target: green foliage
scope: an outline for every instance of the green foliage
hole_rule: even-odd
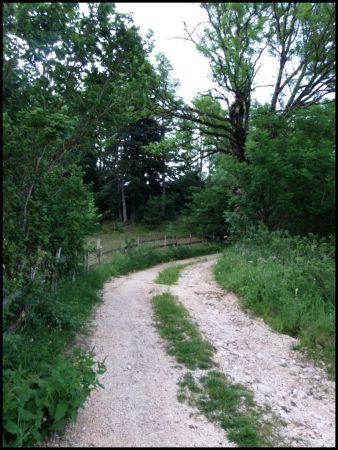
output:
[[[212,361],[213,348],[209,343],[202,338],[196,325],[191,322],[187,310],[168,292],[163,294],[155,296],[152,300],[155,314],[156,322],[160,335],[167,340],[167,348],[169,355],[175,356],[177,361],[192,369],[198,368],[202,369],[206,369],[215,365]]]
[[[270,230],[286,229],[295,234],[317,233],[326,234],[333,232],[335,228],[335,171],[334,134],[334,109],[330,106],[317,106],[305,111],[299,111],[290,122],[283,118],[259,111],[253,121],[252,128],[247,145],[247,157],[251,164],[240,164],[229,161],[228,169],[233,175],[241,189],[241,194],[234,199],[227,218],[241,228],[252,221],[263,221]],[[277,134],[271,139],[271,128]]]
[[[89,4],[89,18],[81,13],[77,3],[61,4],[18,4],[4,6],[4,194],[5,198],[4,215],[4,277],[6,294],[26,286],[34,273],[41,281],[56,272],[63,274],[77,271],[85,236],[91,233],[97,214],[92,195],[82,181],[82,177],[97,190],[104,174],[89,173],[88,166],[96,168],[98,157],[103,155],[102,148],[116,142],[116,136],[124,140],[129,132],[135,136],[128,155],[135,158],[139,148],[150,139],[142,135],[142,127],[146,125],[149,107],[153,102],[151,91],[158,81],[154,69],[146,58],[152,47],[150,34],[145,41],[140,36],[130,17],[116,14],[114,4]],[[61,264],[55,265],[54,256],[59,246],[67,260]],[[154,140],[159,139],[159,132],[153,129],[155,121],[147,120]],[[142,174],[134,173],[133,188],[135,193],[140,191],[135,178],[142,179]],[[123,162],[123,171],[131,161],[126,157]],[[107,159],[111,162],[111,153],[106,151]],[[136,202],[144,201],[137,197]]]
[[[291,236],[284,232],[269,232],[262,230],[254,230],[251,234],[230,246],[217,263],[215,270],[216,279],[222,287],[232,290],[239,295],[245,307],[251,310],[256,314],[262,316],[271,327],[279,332],[288,334],[299,339],[301,346],[305,348],[308,354],[327,363],[329,372],[334,372],[335,350],[335,283],[334,260],[334,241],[330,240],[319,239],[313,236],[309,237]]]
[[[179,201],[175,193],[169,193],[163,198],[159,196],[155,197],[151,195],[145,205],[141,206],[138,211],[142,224],[154,228],[159,227],[164,220],[173,220],[177,217],[178,207]],[[163,210],[164,214],[161,214]]]
[[[56,357],[52,364],[42,366],[40,373],[33,373],[29,370],[20,368],[12,369],[8,368],[4,370],[4,399],[3,408],[4,422],[3,447],[25,447],[43,439],[48,432],[63,429],[69,419],[74,421],[77,416],[78,408],[82,406],[90,391],[100,385],[95,377],[104,371],[104,367],[100,362],[97,369],[93,367],[96,363],[91,352],[87,353],[76,349],[70,358],[66,359],[62,356]]]
[[[172,266],[162,270],[158,275],[158,276],[155,281],[156,283],[169,285],[176,284],[182,270],[190,264],[183,264],[185,265],[180,265]]]
[[[228,208],[232,197],[231,189],[233,178],[232,174],[222,166],[222,160],[220,157],[215,170],[210,176],[206,182],[204,189],[198,188],[191,189],[192,198],[190,203],[187,206],[184,212],[184,220],[188,228],[193,232],[200,235],[214,235],[220,238],[228,237],[231,230],[223,216],[224,211]]]

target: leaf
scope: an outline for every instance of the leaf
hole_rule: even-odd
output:
[[[10,420],[4,423],[4,428],[10,433],[15,435],[19,433],[19,429],[18,425],[14,422]]]
[[[59,402],[57,406],[55,411],[54,420],[57,422],[62,418],[64,417],[68,407],[67,403]]]
[[[54,430],[52,431],[63,429],[66,424],[67,420],[68,419],[64,418],[59,421],[54,423],[53,424],[50,428],[50,430]]]

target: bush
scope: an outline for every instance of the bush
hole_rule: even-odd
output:
[[[73,422],[77,416],[78,408],[82,406],[90,391],[100,385],[95,377],[104,371],[103,365],[94,361],[92,353],[82,352],[76,348],[71,357],[66,359],[62,355],[57,356],[51,365],[47,364],[41,367],[41,373],[31,373],[27,370],[20,368],[4,370],[4,396],[3,413],[4,417],[3,430],[3,447],[24,447],[41,440],[48,432],[62,429],[70,418]],[[92,368],[97,363],[98,369]]]
[[[246,146],[246,156],[251,164],[242,164],[229,157],[223,169],[229,171],[240,188],[240,194],[233,197],[233,201],[227,210],[227,219],[238,228],[244,228],[251,222],[261,221],[271,230],[285,229],[296,235],[304,235],[311,233],[325,235],[335,232],[335,175],[334,126],[335,116],[334,105],[318,105],[305,110],[300,110],[287,120],[283,116],[271,115],[263,107],[255,111],[252,120],[252,126]]]

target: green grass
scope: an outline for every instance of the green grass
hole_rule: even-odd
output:
[[[307,355],[318,362],[324,362],[330,375],[334,376],[335,364],[335,279],[334,242],[320,240],[314,237],[301,238],[296,236],[292,237],[278,233],[266,233],[262,232],[229,246],[220,258],[215,268],[215,275],[218,282],[221,286],[238,294],[244,307],[263,318],[276,331],[298,338],[300,343],[299,347],[306,351]]]
[[[60,283],[57,292],[53,293],[40,289],[33,290],[25,299],[31,306],[15,333],[9,331],[10,317],[4,319],[3,350],[3,390],[4,394],[3,409],[4,426],[3,433],[3,447],[25,447],[41,441],[52,431],[63,429],[67,421],[76,419],[78,409],[83,403],[91,390],[99,387],[98,376],[104,369],[102,361],[96,361],[93,353],[89,351],[79,352],[78,348],[74,347],[76,334],[88,332],[87,323],[93,309],[101,300],[100,290],[108,279],[135,271],[145,269],[160,263],[218,252],[222,248],[212,244],[202,244],[189,247],[179,247],[161,251],[141,249],[122,254],[115,254],[111,261],[94,267],[87,273],[82,273],[74,282],[64,281]]]
[[[263,414],[267,415],[267,410],[257,407],[253,399],[253,394],[243,386],[229,382],[225,376],[219,372],[207,370],[217,365],[213,360],[214,349],[201,335],[196,324],[192,322],[187,311],[170,292],[152,297],[156,325],[160,334],[166,341],[166,346],[168,354],[175,357],[178,363],[184,364],[190,370],[205,369],[207,373],[196,380],[192,372],[187,373],[179,384],[178,401],[187,401],[192,405],[197,406],[205,415],[208,419],[216,421],[226,430],[228,439],[242,447],[263,447],[276,446],[280,442],[276,436],[276,430],[281,424],[274,415],[270,414],[268,420],[262,420]]]
[[[192,369],[198,368],[202,369],[206,369],[215,365],[212,360],[213,348],[207,341],[203,339],[196,325],[190,321],[189,315],[186,309],[168,292],[154,297],[152,299],[157,327],[161,336],[167,341],[167,348],[168,354],[175,357],[178,362]]]
[[[256,447],[275,447],[283,445],[280,439],[275,431],[283,424],[268,409],[258,408],[254,401],[252,392],[245,388],[239,384],[230,383],[226,377],[222,373],[215,371],[210,371],[205,375],[201,376],[197,379],[193,374],[188,372],[179,383],[179,390],[178,397],[180,401],[188,401],[189,405],[197,406],[199,409],[209,420],[217,422],[227,433],[228,439],[243,448]],[[268,415],[270,420],[262,420],[263,414]]]
[[[179,277],[182,270],[190,264],[185,264],[183,265],[177,265],[169,267],[161,271],[155,281],[155,282],[159,284],[172,285],[177,283]]]
[[[95,234],[87,239],[87,246],[89,251],[95,251],[96,247],[96,241],[99,237],[101,240],[101,244],[104,249],[110,249],[124,247],[129,242],[136,242],[137,238],[149,238],[162,237],[165,235],[187,235],[190,233],[180,222],[171,222],[163,223],[159,226],[155,227],[149,227],[139,224],[133,224],[123,225],[121,222],[116,221],[112,222],[104,222],[98,226]],[[149,246],[154,245],[149,243]]]

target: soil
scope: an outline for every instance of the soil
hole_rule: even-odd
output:
[[[162,264],[147,270],[114,279],[104,286],[103,301],[97,308],[92,320],[92,332],[86,342],[87,346],[93,347],[98,360],[105,359],[107,370],[99,379],[106,388],[93,391],[80,411],[77,422],[69,425],[62,437],[55,435],[44,445],[48,447],[237,447],[227,439],[226,432],[216,425],[207,421],[196,409],[177,400],[178,382],[187,370],[166,353],[164,343],[155,330],[151,299],[154,295],[168,290],[177,296],[197,323],[202,334],[216,349],[214,359],[219,365],[218,370],[224,372],[234,383],[241,383],[253,391],[256,403],[263,406],[268,405],[285,423],[281,435],[288,447],[335,447],[335,383],[329,380],[324,369],[306,361],[300,352],[292,349],[297,340],[289,336],[274,332],[259,318],[254,317],[242,309],[236,296],[221,289],[214,281],[212,267],[217,259],[217,255],[180,261],[180,263],[194,262],[183,270],[177,285],[164,286],[153,283],[159,272],[173,263]]]

